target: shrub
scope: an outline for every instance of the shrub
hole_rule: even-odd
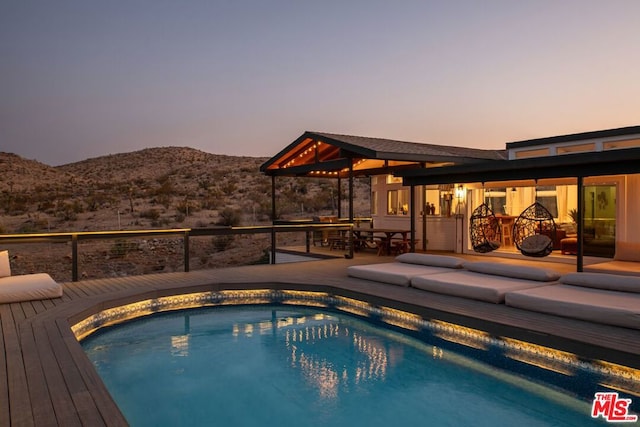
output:
[[[217,224],[224,226],[237,226],[241,223],[242,217],[242,213],[238,210],[227,207],[222,210],[219,214],[220,218]]]
[[[138,250],[138,243],[121,239],[117,240],[111,248],[110,252],[113,257],[124,257],[129,253],[133,251]]]
[[[231,244],[234,240],[234,235],[223,235],[221,236],[214,236],[212,239],[212,243],[213,247],[216,252],[220,252],[224,251],[229,248]]]
[[[160,217],[160,213],[157,209],[151,208],[140,212],[140,217],[148,219],[152,221],[157,221]]]

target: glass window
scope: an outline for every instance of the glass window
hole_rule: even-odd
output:
[[[441,211],[440,200],[440,191],[437,189],[429,189],[427,188],[424,195],[425,205],[423,209],[423,213],[427,215],[439,215]]]
[[[577,144],[566,146],[559,147],[556,149],[557,154],[566,154],[584,152],[588,152],[595,151],[595,143],[588,143],[586,144]]]
[[[631,140],[608,141],[603,144],[603,148],[606,150],[612,149],[616,149],[635,148],[640,147],[640,139],[629,139]]]
[[[396,177],[392,175],[387,175],[387,179],[386,180],[387,184],[402,184],[402,178],[400,177]]]
[[[387,211],[388,215],[407,215],[409,212],[409,189],[402,189],[400,190],[389,190],[387,200]]]
[[[493,188],[491,189],[486,189],[484,195],[484,201],[495,214],[507,214],[506,188]]]
[[[549,150],[548,148],[545,148],[541,149],[532,149],[528,150],[518,151],[515,154],[515,158],[517,159],[535,157],[548,156],[549,154]]]
[[[558,208],[556,186],[541,186],[536,188],[536,201],[543,205],[551,214],[554,218],[558,218]]]

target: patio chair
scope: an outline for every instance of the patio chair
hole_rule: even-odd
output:
[[[475,252],[484,253],[490,252],[497,249],[501,246],[502,234],[500,223],[491,209],[487,204],[483,203],[474,210],[470,218],[470,236],[472,246]]]
[[[554,240],[551,236],[556,237],[556,225],[550,212],[543,205],[536,201],[522,212],[514,222],[513,231],[513,235],[514,243],[523,255],[535,257],[543,257],[549,255],[553,250],[554,244]]]

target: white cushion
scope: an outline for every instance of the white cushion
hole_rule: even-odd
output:
[[[420,275],[431,274],[435,274],[452,271],[450,268],[431,266],[410,264],[398,262],[392,262],[388,263],[384,263],[353,266],[349,266],[347,269],[349,276],[374,281],[401,286],[409,286],[411,278]]]
[[[560,284],[559,285],[508,292],[506,293],[505,300],[506,305],[517,308],[599,323],[625,327],[629,328],[640,329],[640,295],[613,291],[608,291],[578,286]]]
[[[565,284],[593,288],[607,290],[640,293],[640,277],[627,276],[623,275],[599,273],[590,273],[580,272],[578,273],[569,273],[562,276],[560,281]]]
[[[615,251],[614,260],[621,261],[631,261],[636,262],[640,261],[640,243],[618,241],[615,245]]]
[[[405,253],[396,257],[395,260],[403,263],[423,265],[439,267],[454,268],[462,268],[464,263],[463,259],[457,257],[444,255],[423,254],[417,253]]]
[[[9,260],[8,251],[4,250],[6,251],[0,251],[0,278],[2,277],[6,277],[11,276],[10,264]]]
[[[558,280],[561,275],[556,271],[535,267],[515,265],[499,263],[485,262],[480,261],[478,262],[467,262],[464,264],[464,268],[470,271],[488,274],[528,280],[548,282]]]
[[[63,290],[61,285],[57,283],[46,273],[39,273],[35,274],[20,275],[0,278],[0,303],[5,303],[44,299],[57,298],[62,296]]]
[[[474,272],[462,270],[449,270],[449,273],[418,276],[412,278],[410,285],[415,288],[437,293],[479,300],[498,304],[504,302],[505,294],[510,291],[525,289],[535,287],[551,285],[558,282],[546,282],[534,281],[494,275],[478,274]]]

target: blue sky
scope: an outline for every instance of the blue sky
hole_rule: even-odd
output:
[[[0,149],[52,165],[65,164],[87,158],[159,146],[187,146],[218,154],[272,156],[307,130],[311,130],[482,148],[504,148],[504,142],[640,124],[640,24],[640,0],[465,1],[291,0],[126,1],[4,0],[0,7]]]

